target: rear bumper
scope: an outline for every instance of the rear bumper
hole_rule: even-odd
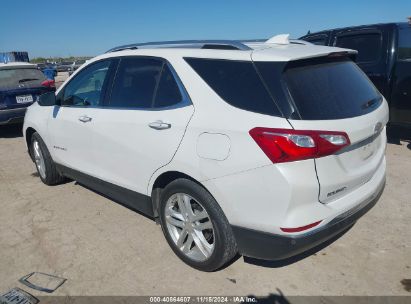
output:
[[[373,207],[379,199],[385,187],[385,178],[376,190],[373,195],[362,202],[355,207],[339,215],[325,225],[307,233],[293,236],[277,235],[236,226],[232,226],[239,250],[242,255],[249,257],[266,260],[282,260],[297,255],[317,246],[332,238],[341,232],[352,226],[356,221]]]
[[[17,123],[22,123],[24,120],[25,113],[27,108],[23,106],[23,108],[12,109],[8,109],[0,110],[0,125],[3,125]]]

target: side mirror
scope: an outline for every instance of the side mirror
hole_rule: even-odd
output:
[[[39,96],[39,97],[38,101],[37,101],[40,106],[52,106],[56,105],[56,99],[55,92],[48,92]]]

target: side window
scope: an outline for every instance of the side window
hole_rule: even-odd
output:
[[[153,103],[154,93],[158,83],[163,64],[162,60],[152,58],[134,57],[130,57],[121,59],[114,82],[111,95],[110,102],[110,107],[129,108],[151,108]]]
[[[64,89],[62,100],[62,105],[87,106],[97,106],[101,105],[103,100],[102,91],[103,87],[111,61],[109,60],[105,60],[91,65],[83,70],[70,81]]]
[[[231,105],[238,108],[249,111],[269,115],[278,116],[282,116],[274,101],[267,90],[251,61],[241,61],[213,59],[185,58],[186,61],[194,70],[208,85],[212,89],[226,102]]]
[[[167,107],[175,105],[182,101],[182,96],[180,90],[173,74],[167,64],[164,64],[155,98],[154,105],[155,108]]]
[[[406,27],[408,28],[401,28],[399,29],[398,50],[398,59],[401,60],[411,60],[411,27]]]
[[[328,36],[326,35],[315,35],[313,36],[309,36],[302,39],[308,42],[312,43],[316,45],[327,45]]]
[[[357,60],[358,63],[375,62],[379,60],[382,52],[382,34],[378,32],[373,32],[371,33],[359,33],[355,34],[353,33],[340,35],[336,37],[335,46],[345,48],[353,49],[358,51]]]

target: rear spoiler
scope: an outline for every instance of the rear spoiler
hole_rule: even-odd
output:
[[[353,51],[349,50],[350,51],[341,51],[333,52],[326,54],[322,54],[318,56],[314,57],[306,58],[291,60],[287,62],[284,62],[282,70],[289,69],[287,68],[299,66],[304,66],[327,62],[341,61],[346,60],[350,60],[354,62],[355,64],[356,59],[357,51]]]

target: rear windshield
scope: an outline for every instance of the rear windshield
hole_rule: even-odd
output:
[[[40,86],[41,84],[46,78],[43,73],[39,70],[35,68],[17,68],[15,69],[11,68],[9,69],[0,69],[0,88],[5,89],[12,89],[22,87],[33,87]]]
[[[312,120],[341,119],[354,117],[366,114],[372,111],[380,105],[382,98],[378,91],[363,72],[359,69],[357,65],[347,59],[343,61],[323,62],[314,64],[306,63],[301,65],[297,61],[289,65],[284,72],[283,77],[290,96],[300,115],[302,120]]]
[[[251,61],[243,61],[193,58],[184,58],[190,65],[200,76],[224,101],[233,106],[248,111],[275,116],[282,116],[274,101],[265,87],[254,65]]]

